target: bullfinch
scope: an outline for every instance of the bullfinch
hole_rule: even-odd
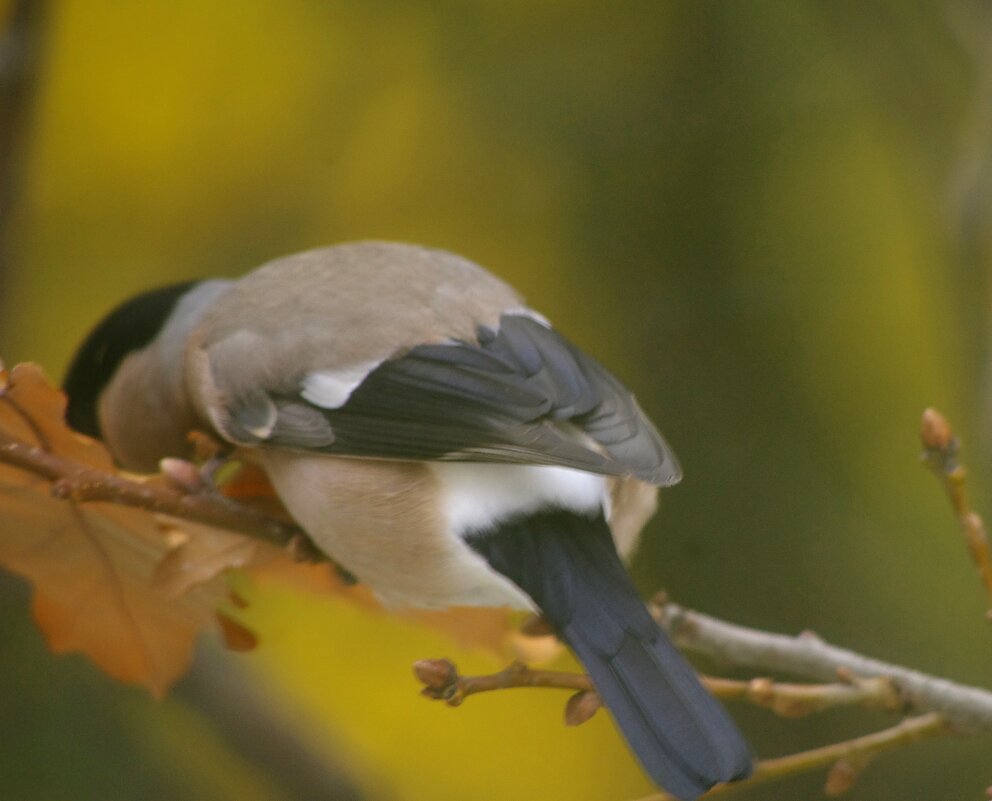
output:
[[[189,430],[204,429],[243,450],[264,469],[287,510],[323,551],[391,606],[505,606],[538,612],[578,657],[649,777],[679,799],[694,799],[715,784],[745,778],[751,770],[751,752],[734,724],[647,611],[623,566],[656,503],[657,490],[682,478],[677,458],[626,388],[609,372],[562,336],[508,285],[471,261],[444,251],[397,243],[363,242],[311,250],[267,263],[238,280],[209,280],[169,286],[137,296],[112,311],[79,347],[65,380],[70,425],[105,441],[122,466],[154,471],[162,458],[187,456]]]

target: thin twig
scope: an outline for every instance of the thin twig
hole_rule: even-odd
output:
[[[830,684],[800,684],[776,682],[766,678],[739,680],[702,676],[701,680],[714,696],[727,700],[742,700],[769,709],[784,717],[799,717],[834,707],[858,705],[890,711],[900,711],[905,703],[890,681],[884,678],[862,680],[852,679]],[[425,659],[414,663],[414,673],[423,684],[422,694],[429,698],[443,701],[451,706],[460,706],[469,695],[511,688],[555,688],[581,692],[596,692],[591,680],[586,674],[533,669],[517,661],[497,673],[475,676],[463,676],[449,659]]]
[[[710,677],[701,677],[702,681],[715,696],[727,700],[742,700],[770,709],[781,717],[800,717],[838,707],[859,706],[893,712],[901,711],[906,703],[890,680],[884,677],[865,679],[841,676],[843,680],[833,683],[808,684],[779,682],[766,678],[756,678],[744,681]]]
[[[886,730],[803,752],[759,761],[751,777],[747,781],[715,788],[706,796],[722,794],[742,786],[752,786],[796,774],[829,767],[827,783],[829,794],[836,794],[849,788],[872,759],[883,752],[911,742],[952,731],[942,715],[932,712],[905,720]],[[600,708],[601,702],[589,677],[583,674],[531,669],[517,661],[498,673],[479,676],[461,676],[452,662],[446,659],[429,659],[415,662],[414,673],[423,684],[422,695],[458,707],[470,695],[511,688],[550,687],[574,691],[565,708],[565,723],[575,726],[586,721]],[[889,680],[884,678],[861,680],[849,679],[841,683],[814,685],[778,683],[763,678],[746,681],[700,677],[717,698],[745,700],[769,708],[783,716],[805,715],[832,707],[858,704],[893,711],[902,709],[903,701]],[[642,801],[670,801],[673,797],[663,792]]]
[[[515,662],[497,673],[478,676],[463,676],[459,674],[455,665],[448,659],[423,659],[414,664],[414,673],[425,686],[421,693],[427,697],[443,701],[450,706],[458,706],[468,697],[478,693],[511,688],[538,687],[566,689],[576,691],[589,691],[594,689],[590,678],[583,674],[532,669],[519,662]]]
[[[964,535],[971,557],[975,564],[986,593],[990,607],[992,606],[992,556],[984,523],[980,515],[973,511],[968,500],[965,487],[967,471],[959,459],[959,442],[946,418],[937,410],[930,408],[923,413],[920,436],[924,447],[923,460],[943,483],[960,529]],[[992,607],[986,616],[992,621]]]
[[[781,757],[763,760],[756,763],[754,772],[749,779],[735,784],[717,786],[705,794],[706,798],[728,794],[738,789],[749,788],[786,777],[819,769],[839,766],[838,771],[828,778],[828,790],[834,795],[849,787],[868,763],[881,754],[907,744],[948,733],[949,729],[941,716],[935,712],[909,718],[890,728],[849,740]],[[661,791],[638,801],[673,801],[674,797]]]
[[[501,689],[529,687],[550,687],[575,691],[566,704],[564,718],[566,725],[577,726],[589,719],[602,707],[602,702],[589,677],[583,674],[532,669],[517,661],[498,673],[466,677],[461,676],[452,662],[446,659],[426,659],[415,662],[413,670],[417,678],[425,685],[421,692],[426,697],[436,700],[442,700],[450,706],[459,706],[469,695]]]
[[[964,685],[907,668],[887,663],[830,645],[809,632],[794,637],[766,632],[733,624],[669,603],[654,602],[650,606],[652,613],[669,632],[680,647],[741,668],[786,673],[829,683],[840,677],[854,676],[864,679],[884,677],[891,681],[909,708],[922,712],[940,712],[949,724],[962,731],[992,731],[992,691]]]
[[[214,492],[198,494],[186,493],[152,482],[140,482],[75,462],[13,438],[0,431],[0,462],[19,468],[50,482],[53,495],[78,502],[108,502],[147,510],[235,531],[283,546],[301,542],[307,538],[297,526],[263,514]]]

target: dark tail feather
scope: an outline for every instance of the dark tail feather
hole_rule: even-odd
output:
[[[647,612],[616,553],[609,529],[603,518],[593,519],[562,511],[543,513],[504,524],[497,530],[473,536],[468,542],[498,571],[508,577],[533,599],[549,622],[576,653],[639,760],[655,782],[680,799],[694,799],[715,784],[745,778],[751,771],[750,749],[721,705],[703,688],[692,669]]]

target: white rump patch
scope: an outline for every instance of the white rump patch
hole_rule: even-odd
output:
[[[344,406],[353,392],[382,361],[376,360],[333,371],[320,371],[307,374],[303,380],[301,393],[304,399],[320,408],[335,409]]]
[[[471,463],[465,462],[433,462],[429,465],[441,484],[443,509],[446,514],[449,532],[456,535],[490,530],[503,521],[517,515],[540,512],[546,509],[559,508],[586,514],[593,514],[601,509],[609,516],[607,484],[603,476],[560,466]]]

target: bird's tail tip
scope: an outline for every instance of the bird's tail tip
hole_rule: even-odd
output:
[[[691,801],[718,784],[739,781],[752,773],[751,750],[723,706],[701,685],[692,669],[660,630],[649,641],[631,632],[611,657],[583,647],[582,634],[571,634],[569,641],[589,672],[605,704],[646,771],[656,784],[683,801]]]

